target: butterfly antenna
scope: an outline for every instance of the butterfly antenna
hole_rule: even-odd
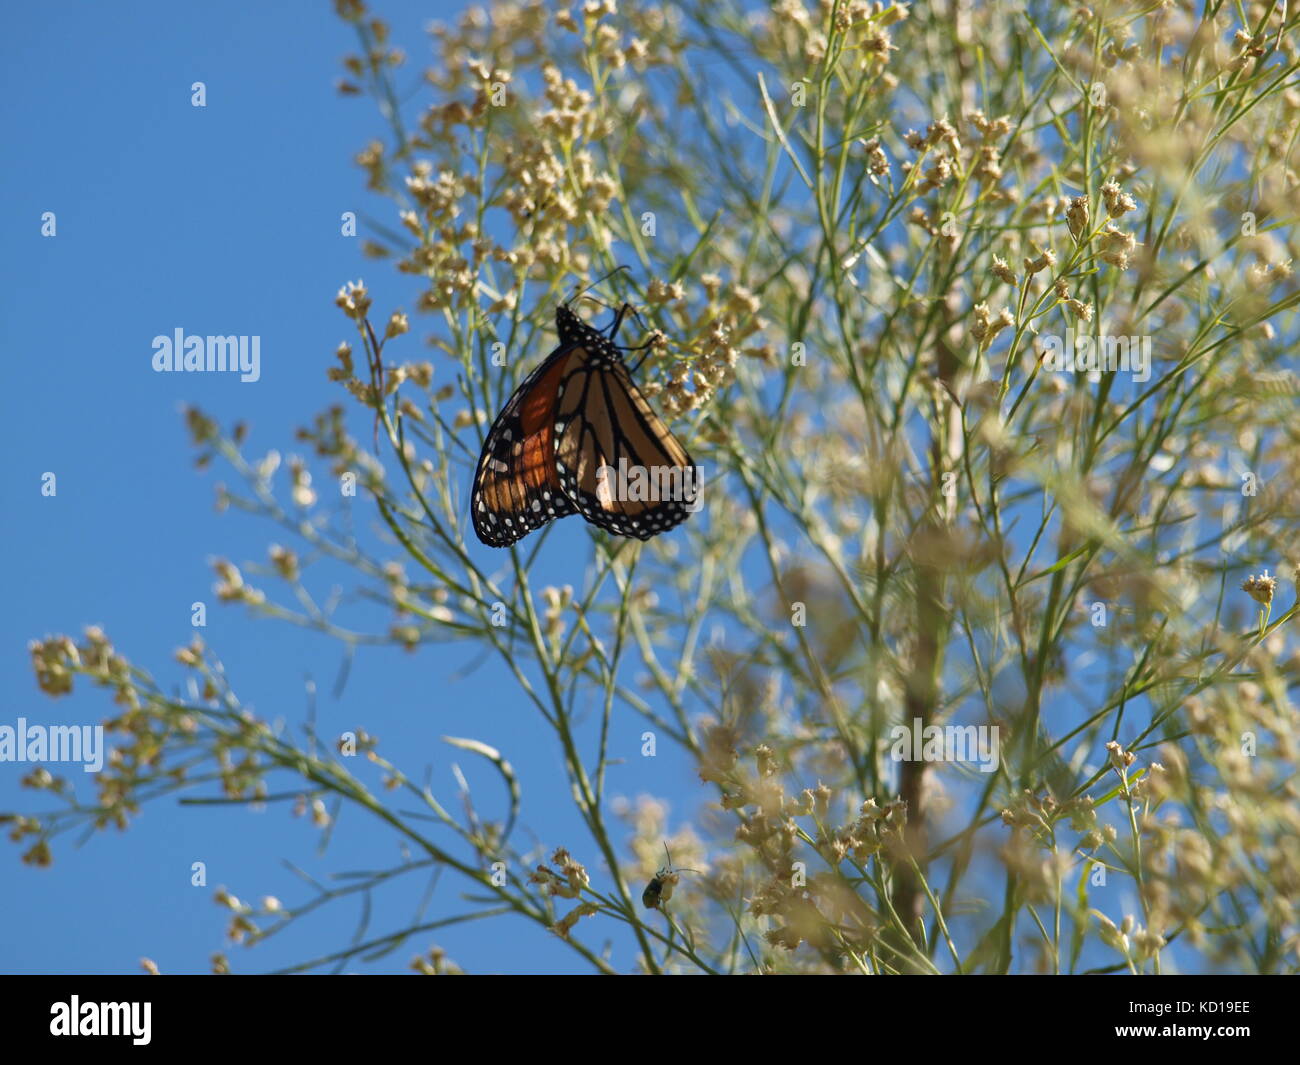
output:
[[[579,291],[575,292],[566,303],[571,303],[591,290],[615,275],[626,270],[630,270],[630,267],[626,265],[620,265]]]
[[[594,303],[614,313],[617,317],[620,313],[615,309],[613,305],[594,295],[588,294],[582,294],[581,298],[585,301]]]

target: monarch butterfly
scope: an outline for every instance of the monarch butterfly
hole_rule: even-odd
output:
[[[566,302],[555,309],[559,346],[526,378],[500,412],[487,435],[476,470],[471,497],[471,518],[478,538],[486,545],[505,548],[550,521],[579,512],[590,523],[619,535],[646,540],[681,523],[693,507],[698,473],[688,454],[637,389],[614,338],[631,305],[624,304],[607,332],[599,331],[580,320]],[[681,487],[671,491],[610,492],[610,473],[648,469],[658,481]]]

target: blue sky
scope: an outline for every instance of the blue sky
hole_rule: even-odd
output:
[[[425,764],[453,806],[452,755],[440,735],[471,736],[507,749],[524,783],[527,820],[557,845],[575,825],[562,790],[549,808],[539,781],[559,771],[555,751],[503,671],[489,667],[455,683],[448,678],[473,657],[468,647],[362,650],[341,699],[329,695],[340,661],[338,646],[315,634],[247,619],[241,609],[216,605],[209,559],[262,560],[273,531],[256,521],[213,511],[213,482],[230,474],[198,471],[178,407],[193,402],[224,423],[249,422],[249,452],[294,452],[293,429],[342,395],[324,374],[350,327],[332,301],[349,278],[396,285],[392,268],[362,260],[357,241],[339,235],[342,211],[379,213],[351,157],[384,127],[370,100],[338,97],[333,85],[356,39],[326,3],[185,5],[157,2],[120,5],[57,3],[14,9],[0,44],[11,101],[3,118],[9,165],[0,171],[5,387],[0,395],[5,556],[11,560],[0,623],[0,722],[95,723],[109,712],[104,696],[85,687],[57,704],[36,690],[25,645],[31,638],[101,624],[122,652],[170,686],[183,676],[171,653],[191,639],[190,603],[210,604],[205,638],[258,713],[297,726],[307,710],[306,677],[317,680],[322,733],[363,726],[418,775]],[[398,856],[390,836],[346,815],[326,855],[318,854],[319,834],[278,806],[264,813],[178,806],[170,799],[148,806],[127,832],[58,840],[53,869],[29,869],[6,842],[0,884],[0,972],[130,972],[148,955],[166,972],[205,971],[209,953],[223,947],[224,914],[211,900],[218,883],[247,898],[274,893],[288,904],[308,897],[281,859],[317,874],[390,865]],[[190,333],[261,336],[261,380],[152,372],[152,339],[179,327]],[[485,970],[569,969],[572,957],[536,928],[504,922],[485,941],[479,925],[437,933],[436,942]],[[248,955],[231,951],[237,970],[260,972],[346,944],[359,910],[350,902]],[[428,53],[422,28],[431,17],[452,18],[461,5],[393,2],[382,5],[415,78]],[[611,793],[667,792],[688,770],[636,759],[611,776]],[[371,930],[400,928],[426,885],[414,882],[390,895]],[[16,784],[30,766],[0,765],[0,809],[31,809],[35,798]],[[490,815],[500,815],[500,787],[463,752],[457,756]],[[372,968],[397,972],[436,939],[421,935]],[[190,887],[191,862],[207,862],[208,887]],[[430,911],[449,912],[456,902],[444,883]],[[641,725],[628,719],[622,742],[634,753]],[[193,82],[206,83],[207,108],[190,106]],[[58,236],[41,237],[43,213],[55,212]],[[42,497],[41,477],[57,474],[57,496]],[[358,507],[358,525],[372,526],[373,514]]]

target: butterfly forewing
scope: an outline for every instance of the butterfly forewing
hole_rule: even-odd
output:
[[[488,546],[508,546],[549,521],[575,513],[576,509],[561,490],[554,463],[554,427],[558,377],[562,374],[573,351],[563,347],[554,353],[520,385],[495,421],[485,441],[475,477],[471,503],[472,520],[479,539]]]

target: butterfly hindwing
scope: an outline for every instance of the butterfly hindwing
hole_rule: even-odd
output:
[[[562,489],[586,520],[616,534],[646,540],[681,523],[690,514],[686,504],[693,498],[697,472],[687,453],[636,387],[617,349],[604,335],[578,323],[585,332],[577,338],[587,358],[572,361],[563,375],[556,414],[556,467]],[[644,490],[637,499],[628,490],[632,479],[639,476]]]

